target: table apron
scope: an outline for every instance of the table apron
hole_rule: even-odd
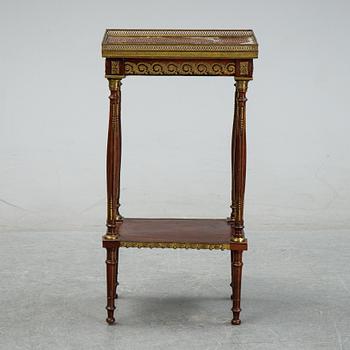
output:
[[[111,78],[114,76],[133,76],[131,75],[143,76],[147,75],[154,76],[231,76],[252,79],[253,71],[253,59],[161,59],[135,58],[131,59],[125,58],[107,58],[105,70],[106,76]]]

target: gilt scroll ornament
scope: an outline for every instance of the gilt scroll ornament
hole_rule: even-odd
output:
[[[227,63],[215,62],[215,63],[187,61],[183,62],[163,62],[159,61],[153,62],[137,62],[125,61],[125,74],[130,75],[218,75],[216,76],[225,75],[229,75],[233,76],[235,73],[235,65],[233,62]]]

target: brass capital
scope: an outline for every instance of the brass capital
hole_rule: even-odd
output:
[[[109,82],[109,89],[112,91],[116,91],[119,87],[120,89],[121,83],[122,85],[121,80],[125,77],[123,76],[106,76]]]
[[[115,234],[107,233],[102,237],[105,240],[118,240],[119,236],[119,234]]]
[[[242,78],[237,78],[239,77],[235,78],[236,80],[236,84],[237,90],[238,90],[242,92],[246,92],[248,88],[248,84],[249,80],[251,80],[252,79]]]

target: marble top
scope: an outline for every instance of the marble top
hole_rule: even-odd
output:
[[[152,58],[221,58],[225,59],[236,58],[258,58],[258,45],[253,30],[238,30],[150,30],[120,29],[107,29],[104,36],[102,44],[102,57],[129,58],[135,57]]]

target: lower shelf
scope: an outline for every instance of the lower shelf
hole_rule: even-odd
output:
[[[118,224],[118,237],[108,236],[103,236],[103,246],[107,247],[113,243],[121,247],[154,248],[174,248],[197,249],[247,250],[247,241],[233,241],[233,230],[230,224],[224,219],[145,219],[127,218]]]

